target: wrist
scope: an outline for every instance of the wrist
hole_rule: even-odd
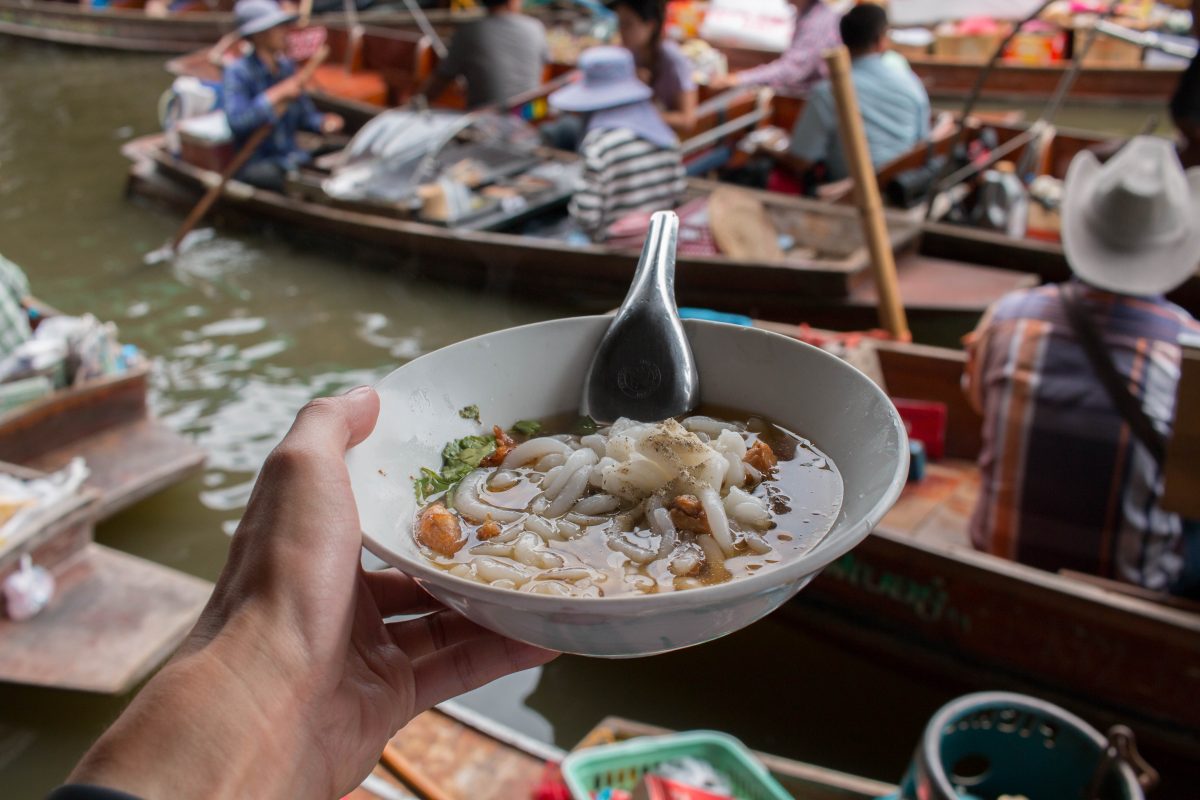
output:
[[[287,787],[302,776],[303,765],[289,763],[290,755],[301,751],[289,741],[301,727],[298,717],[301,707],[295,698],[284,696],[277,688],[288,684],[276,670],[273,678],[264,652],[260,663],[233,663],[222,657],[222,635],[198,650],[177,657],[147,684],[113,726],[102,735],[71,775],[69,781],[121,790],[144,800],[251,796],[261,798],[297,796]]]

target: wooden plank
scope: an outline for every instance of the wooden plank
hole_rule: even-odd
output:
[[[60,503],[27,520],[20,530],[6,539],[0,539],[0,583],[19,567],[20,558],[27,553],[35,563],[53,571],[83,549],[92,540],[99,501],[99,495],[93,491],[85,489]],[[0,617],[4,616],[4,599],[0,596]]]
[[[899,499],[880,522],[880,527],[902,534],[916,536],[919,529],[931,514],[957,491],[964,478],[963,471],[958,464],[929,463],[923,480],[906,484]]]
[[[975,266],[959,262],[912,254],[903,257],[897,267],[901,293],[906,305],[914,310],[929,309],[964,311],[981,313],[991,304],[1010,292],[1038,285],[1037,275],[994,268]],[[875,282],[865,271],[853,280],[849,302],[872,306],[877,303],[878,293]]]
[[[59,469],[75,456],[83,456],[91,471],[87,485],[100,493],[99,519],[106,519],[121,510],[181,480],[202,466],[206,457],[203,450],[156,420],[144,418],[135,422],[110,428],[61,448],[43,454],[29,463],[33,466],[44,471]]]
[[[19,464],[28,464],[46,453],[113,426],[138,420],[146,416],[147,370],[143,369],[91,381],[58,391],[47,397],[18,407],[0,416],[0,459]]]
[[[877,342],[876,349],[887,390],[891,397],[944,403],[947,407],[946,457],[972,459],[976,458],[982,445],[982,418],[971,406],[962,388],[962,379],[967,357],[963,351],[920,345]]]
[[[207,581],[92,543],[58,574],[58,592],[48,607],[34,619],[24,622],[0,621],[0,681],[119,695],[129,690],[167,658],[191,628],[213,588]]]
[[[420,714],[389,742],[386,749],[419,771],[420,778],[439,788],[448,797],[457,800],[476,800],[529,797],[541,778],[544,765],[541,761],[504,744],[435,710]]]
[[[755,755],[793,796],[807,800],[867,800],[889,795],[896,792],[897,786],[806,763],[764,753],[752,751]],[[673,732],[667,729],[613,716],[607,717],[588,733],[575,749],[622,741],[637,737],[665,735]]]

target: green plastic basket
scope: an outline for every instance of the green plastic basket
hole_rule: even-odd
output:
[[[616,744],[592,747],[567,755],[561,766],[561,772],[575,800],[591,800],[593,793],[606,788],[616,788],[632,792],[643,775],[666,761],[685,756],[703,759],[729,778],[736,800],[792,800],[790,796],[741,742],[732,736],[714,731],[694,731],[661,736],[640,737]]]

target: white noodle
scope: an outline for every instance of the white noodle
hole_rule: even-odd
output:
[[[581,499],[587,488],[590,466],[583,466],[575,471],[567,481],[559,494],[553,500],[546,512],[546,517],[555,518],[563,516]],[[592,454],[589,448],[578,452]]]
[[[523,443],[512,449],[506,456],[501,465],[502,469],[511,469],[543,457],[551,453],[559,453],[565,456],[570,453],[570,448],[563,442],[557,439],[549,437],[539,437]]]
[[[582,488],[579,492],[580,497],[586,487],[591,467],[599,460],[592,450],[585,448],[575,451],[571,455],[557,473],[552,472],[553,477],[548,476],[546,482],[543,486],[543,492],[548,499],[554,501],[568,484],[575,477],[575,473],[586,468],[588,471],[581,478]],[[551,514],[551,516],[557,516],[565,513],[565,509],[557,515]]]
[[[576,503],[573,510],[577,514],[593,516],[611,513],[619,507],[620,501],[612,495],[600,494],[583,498]]]
[[[560,466],[564,464],[567,457],[559,453],[552,453],[545,456],[536,462],[534,469],[540,472],[549,472],[552,468]]]
[[[707,516],[708,524],[714,538],[720,546],[725,555],[730,556],[736,553],[730,528],[725,510],[716,491],[711,488],[705,488],[699,494],[699,499]]]
[[[482,524],[490,519],[500,523],[508,523],[515,522],[525,516],[524,512],[487,505],[481,499],[480,486],[486,478],[488,473],[486,469],[478,469],[468,474],[455,489],[453,499],[453,506],[463,517],[476,524]]]
[[[647,564],[657,559],[657,551],[646,548],[633,543],[619,533],[613,531],[608,538],[608,544],[610,548],[625,555],[637,564]]]
[[[719,436],[721,432],[736,430],[736,426],[730,423],[722,422],[707,416],[693,416],[684,419],[681,424],[687,429],[694,432],[703,432],[714,438]]]

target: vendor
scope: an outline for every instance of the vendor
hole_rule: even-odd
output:
[[[1062,247],[1076,281],[1010,293],[990,308],[968,341],[966,385],[971,401],[984,418],[980,498],[969,527],[974,545],[981,550],[1051,571],[1067,569],[1114,578],[1157,591],[1200,596],[1200,530],[1159,506],[1163,491],[1162,443],[1171,433],[1181,360],[1180,333],[1200,334],[1200,326],[1188,313],[1162,297],[1194,275],[1200,251],[1200,168],[1184,172],[1170,143],[1160,137],[1137,137],[1103,166],[1088,150],[1074,157],[1064,184]]]
[[[652,100],[653,90],[638,79],[632,53],[622,47],[593,47],[582,54],[578,63],[584,79],[550,94],[549,103],[556,109],[583,115],[584,137],[579,149],[584,166],[581,182],[569,204],[570,217],[594,240],[601,240],[608,225],[629,212],[673,209],[687,186],[677,136],[663,120]]]
[[[878,5],[864,4],[853,8],[839,21],[840,36],[852,58],[851,73],[872,164],[878,167],[906,153],[930,136],[930,103],[922,83],[903,62],[898,66],[886,60],[888,20],[886,11]],[[794,128],[789,146],[784,152],[763,148],[760,153],[774,158],[783,171],[805,186],[815,182],[836,181],[849,177],[849,169],[842,146],[836,103],[830,81],[825,80],[813,89],[800,119]],[[811,171],[819,165],[821,174],[814,176]]]
[[[756,86],[765,87],[790,96],[803,96],[816,84],[828,75],[822,53],[840,44],[838,29],[839,15],[821,0],[790,0],[796,11],[793,39],[787,50],[776,60],[760,66],[712,79],[708,85],[718,90],[739,86]]]
[[[536,89],[542,81],[544,67],[549,58],[545,29],[541,22],[521,12],[522,0],[482,0],[488,12],[484,17],[459,27],[450,44],[447,55],[437,66],[434,74],[420,93],[427,101],[436,101],[459,76],[465,80],[469,110],[491,104],[498,104]]]
[[[238,33],[251,45],[251,51],[225,68],[223,90],[226,117],[237,145],[241,146],[262,126],[271,126],[271,132],[236,176],[240,180],[265,189],[282,192],[287,173],[308,162],[312,154],[296,145],[296,132],[302,130],[331,135],[343,129],[343,120],[337,114],[320,114],[301,84],[294,64],[285,54],[287,28],[297,19],[297,15],[283,10],[271,0],[240,0],[234,8]]]
[[[680,136],[688,136],[694,127],[696,110],[698,103],[698,90],[692,76],[692,64],[673,41],[664,38],[665,0],[616,0],[611,6],[616,12],[621,42],[633,55],[640,79],[652,88],[654,101],[659,107],[663,120]]]

